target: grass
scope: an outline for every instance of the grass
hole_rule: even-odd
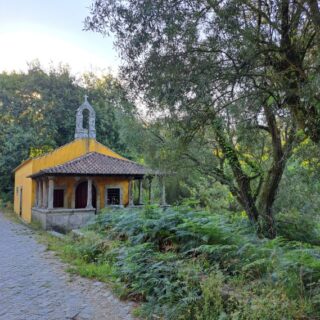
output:
[[[108,264],[101,264],[99,265],[91,263],[87,263],[81,259],[77,259],[72,262],[73,266],[68,268],[67,271],[74,274],[77,274],[84,277],[96,279],[103,282],[109,282],[110,284],[110,278],[112,278],[113,271],[113,267]]]

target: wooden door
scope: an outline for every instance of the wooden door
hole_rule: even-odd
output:
[[[76,189],[75,200],[75,208],[86,208],[87,204],[87,194],[88,184],[86,180],[78,185]],[[92,205],[95,209],[96,207],[96,189],[94,185],[92,185]]]

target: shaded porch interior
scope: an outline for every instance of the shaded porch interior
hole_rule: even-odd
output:
[[[152,184],[154,176],[125,177],[99,176],[89,176],[85,177],[77,176],[43,176],[34,180],[36,190],[33,208],[48,210],[75,209],[90,209],[99,210],[106,207],[125,207],[140,206],[146,203],[154,203],[153,199]],[[166,205],[165,188],[163,177],[159,176],[161,194],[160,199],[160,205]],[[136,198],[133,194],[137,194]]]

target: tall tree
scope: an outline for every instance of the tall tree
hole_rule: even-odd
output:
[[[307,135],[316,143],[320,141],[319,110],[320,103],[319,86],[319,6],[317,1],[307,1],[299,2],[286,0],[268,1],[229,0],[224,2],[212,0],[190,1],[149,0],[145,1],[131,0],[95,0],[85,27],[104,33],[111,31],[116,35],[116,44],[125,62],[122,68],[122,77],[127,80],[133,92],[141,92],[148,107],[152,110],[163,110],[184,129],[184,136],[190,137],[189,142],[201,131],[210,129],[212,143],[217,145],[232,174],[232,180],[226,178],[223,170],[212,169],[212,173],[220,181],[229,185],[230,189],[246,211],[251,221],[263,220],[269,237],[275,236],[272,208],[284,168],[291,151],[298,130]],[[269,153],[269,160],[257,172],[257,166],[245,162],[245,152],[240,142],[244,131],[250,131],[252,135],[263,136],[267,145],[260,148],[260,154]]]

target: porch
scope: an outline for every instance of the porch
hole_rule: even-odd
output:
[[[161,193],[159,205],[166,206],[166,199],[164,177],[159,175],[131,176],[79,176],[63,176],[65,175],[51,176],[42,175],[38,177],[32,179],[36,189],[34,203],[32,210],[32,221],[37,221],[43,229],[55,229],[61,231],[68,231],[72,229],[80,228],[87,224],[101,208],[110,207],[110,208],[137,207],[142,207],[145,203],[154,204],[153,189],[153,182],[155,178],[159,179]]]
[[[35,196],[34,203],[32,210],[32,220],[39,221],[44,229],[57,228],[68,230],[84,226],[89,220],[93,218],[97,211],[105,207],[131,207],[143,205],[144,191],[143,185],[145,185],[148,192],[147,203],[153,203],[152,183],[153,177],[159,176],[161,187],[160,205],[166,205],[165,193],[164,176],[158,172],[149,170],[141,165],[125,159],[111,157],[95,152],[91,152],[63,164],[41,170],[29,176],[33,181],[34,192]],[[134,195],[134,189],[138,187],[138,197],[135,202]],[[144,179],[148,180],[144,183]]]

